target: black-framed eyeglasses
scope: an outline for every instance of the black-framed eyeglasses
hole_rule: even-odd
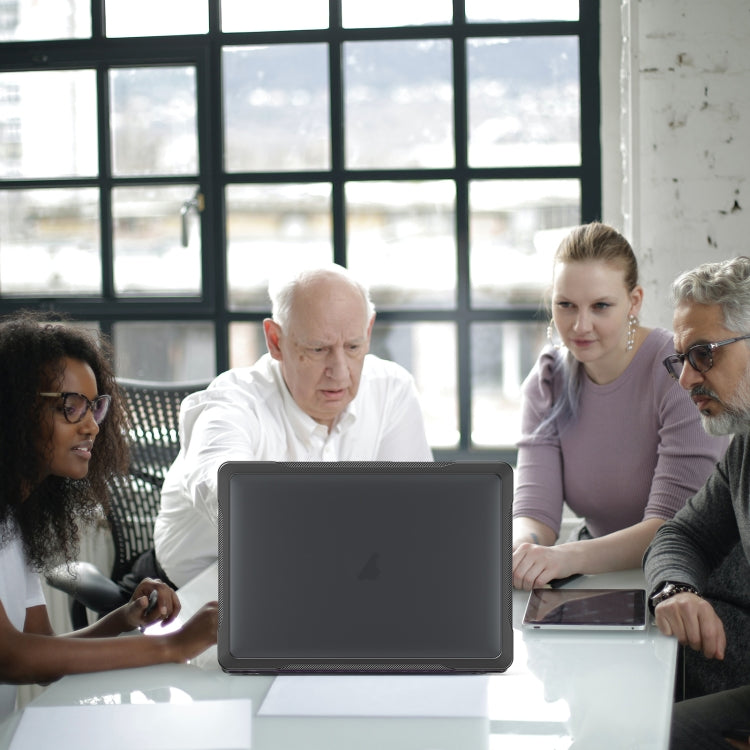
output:
[[[690,347],[684,354],[674,354],[667,357],[663,360],[663,364],[671,377],[678,381],[682,373],[686,358],[693,369],[702,374],[710,370],[713,366],[713,352],[720,347],[725,346],[746,339],[750,339],[750,334],[745,335],[707,344],[697,344]]]
[[[89,408],[96,423],[101,424],[107,414],[111,401],[111,395],[99,395],[92,401],[82,394],[73,392],[41,392],[39,396],[53,398],[63,398],[62,413],[67,422],[74,424],[81,422],[84,418]]]

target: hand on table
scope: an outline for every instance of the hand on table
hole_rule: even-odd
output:
[[[546,585],[554,579],[563,578],[578,572],[574,567],[573,562],[564,545],[552,547],[527,543],[523,543],[518,546],[513,554],[513,584],[515,588],[528,590]]]
[[[696,651],[700,651],[708,658],[724,659],[726,645],[726,637],[722,622],[709,602],[692,593],[684,592],[665,600],[655,607],[655,621],[661,632],[666,635],[676,637],[680,644],[689,646]]]
[[[178,660],[185,661],[195,657],[217,642],[218,620],[218,602],[214,601],[204,605],[186,622],[184,626],[170,636],[179,653]]]

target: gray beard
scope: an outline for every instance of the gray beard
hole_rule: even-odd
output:
[[[706,433],[717,436],[750,432],[750,372],[746,372],[738,385],[736,391],[727,402],[718,401],[723,405],[723,411],[715,416],[701,414],[702,425]],[[714,394],[710,392],[711,397],[716,398]]]

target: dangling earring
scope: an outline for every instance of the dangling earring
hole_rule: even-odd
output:
[[[634,315],[630,314],[628,321],[628,330],[625,351],[630,352],[634,348],[635,338],[636,333],[638,328],[638,318]]]
[[[551,320],[547,328],[547,337],[549,341],[553,348],[557,350],[561,349],[563,345],[561,338],[557,332],[554,322],[554,320]],[[557,340],[555,340],[555,334],[557,333]]]

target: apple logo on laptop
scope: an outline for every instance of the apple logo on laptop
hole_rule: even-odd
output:
[[[369,558],[358,574],[358,580],[367,581],[373,581],[379,578],[381,571],[379,565],[378,566],[379,553],[373,553]]]

